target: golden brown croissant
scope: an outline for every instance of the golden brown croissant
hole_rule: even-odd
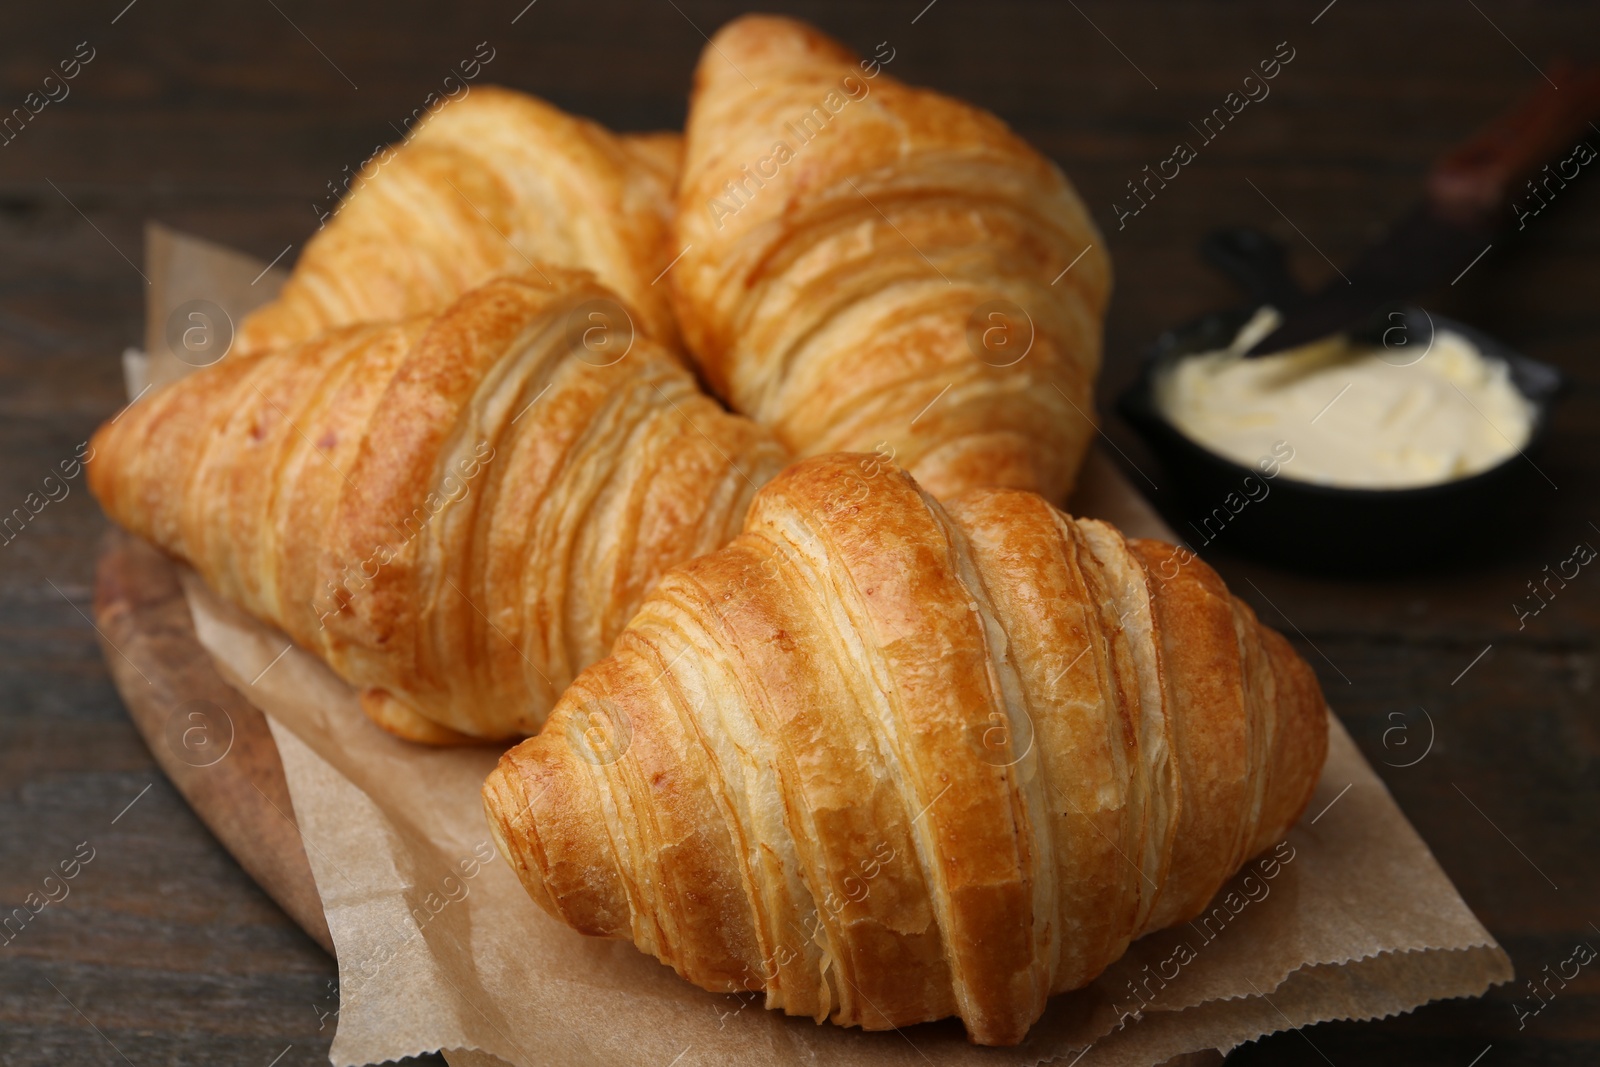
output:
[[[467,290],[498,274],[536,272],[547,263],[590,270],[642,316],[642,325],[660,340],[676,339],[665,283],[652,285],[673,254],[667,247],[675,179],[675,136],[654,134],[625,138],[524,94],[485,85],[422,121],[405,143],[380,152],[361,169],[343,203],[307,245],[279,297],[243,320],[232,351],[248,355],[317,336],[330,328],[359,322],[394,321],[416,314],[436,313]]]
[[[591,276],[546,265],[541,272],[495,280],[465,295],[437,318],[346,328],[266,358],[225,360],[148,396],[99,429],[88,479],[111,518],[192,564],[214,589],[317,653],[358,690],[368,714],[401,735],[436,742],[531,733],[576,672],[605,653],[653,581],[669,567],[715,548],[735,535],[754,490],[783,465],[783,451],[759,425],[720,409],[677,360],[642,333],[630,337],[620,305]]]
[[[1086,985],[1143,933],[1196,915],[1242,862],[1284,834],[1310,799],[1327,747],[1325,707],[1312,670],[1199,560],[1156,541],[1127,541],[1110,525],[1067,517],[1034,493],[980,488],[942,508],[905,473],[860,456],[835,455],[799,462],[755,495],[743,533],[725,548],[667,573],[605,658],[578,676],[541,733],[506,753],[484,787],[487,815],[501,849],[536,902],[584,934],[630,939],[706,990],[765,992],[768,1007],[875,1030],[958,1014],[977,1043],[1017,1043],[1042,1012],[1048,995]]]
[[[1091,219],[1060,170],[986,112],[939,94],[906,86],[801,22],[751,15],[723,27],[701,55],[689,115],[673,252],[684,251],[670,273],[682,333],[708,380],[732,406],[766,424],[798,455],[857,449],[892,455],[939,498],[979,484],[1029,488],[1064,501],[1093,431],[1091,389],[1100,361],[1102,319],[1110,282],[1109,263]]]
[[[657,131],[641,133],[625,133],[618,135],[622,147],[639,163],[654,173],[661,186],[670,194],[664,206],[669,220],[675,208],[674,195],[683,160],[683,139],[681,134],[673,131]]]

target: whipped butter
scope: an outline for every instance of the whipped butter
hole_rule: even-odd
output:
[[[1513,385],[1505,362],[1485,357],[1466,336],[1439,328],[1429,345],[1416,341],[1397,348],[1374,347],[1339,334],[1296,349],[1248,360],[1241,355],[1282,321],[1273,308],[1261,308],[1227,349],[1189,356],[1176,361],[1155,383],[1155,401],[1170,421],[1199,444],[1249,467],[1283,441],[1293,448],[1294,462],[1283,467],[1284,477],[1342,487],[1397,488],[1433,484],[1469,476],[1498,464],[1528,443],[1535,407]]]

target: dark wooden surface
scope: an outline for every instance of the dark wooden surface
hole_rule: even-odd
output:
[[[151,217],[270,259],[308,234],[326,184],[354,165],[485,39],[498,50],[485,75],[627,130],[677,125],[700,37],[740,9],[688,0],[598,4],[564,0],[495,3],[195,3],[107,0],[88,5],[7,5],[0,13],[0,111],[15,106],[86,39],[96,58],[0,155],[0,513],[22,503],[122,401],[117,353],[142,333],[141,224]],[[1194,257],[1196,239],[1215,223],[1253,222],[1290,240],[1302,279],[1319,282],[1409,204],[1428,161],[1533,79],[1561,51],[1594,61],[1600,18],[1592,4],[1337,2],[1312,25],[1327,0],[1217,4],[1004,3],[951,0],[899,2],[784,5],[866,51],[885,39],[897,50],[890,71],[995,109],[1068,169],[1104,228],[1117,271],[1102,399],[1130,379],[1138,349],[1160,329],[1234,298]],[[1595,684],[1600,578],[1586,571],[1520,632],[1510,603],[1580,539],[1600,544],[1600,301],[1600,177],[1586,170],[1512,247],[1498,247],[1458,285],[1426,301],[1565,369],[1574,381],[1540,464],[1557,485],[1534,511],[1501,517],[1501,553],[1429,575],[1366,581],[1313,579],[1218,553],[1209,559],[1317,668],[1330,700],[1475,910],[1528,977],[1561,963],[1582,938],[1600,946],[1600,789]],[[115,695],[89,617],[95,550],[105,524],[78,478],[0,553],[0,906],[16,908],[86,841],[95,857],[0,953],[0,1064],[254,1064],[323,1063],[332,1031],[331,962],[231,860],[167,782]],[[1592,964],[1519,1027],[1516,987],[1377,1023],[1331,1023],[1240,1049],[1233,1063],[1586,1064],[1600,1061],[1600,969]],[[1145,164],[1154,162],[1283,40],[1297,53],[1272,87],[1120,233],[1110,205]],[[1114,439],[1160,485],[1161,473],[1113,418]]]
[[[199,642],[176,562],[145,541],[115,526],[106,531],[96,569],[93,618],[112,680],[139,733],[163,773],[205,825],[247,873],[315,941],[331,954],[334,946],[302,838],[278,750],[265,715],[220,675],[210,655]]]

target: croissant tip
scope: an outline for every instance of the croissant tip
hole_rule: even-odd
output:
[[[363,712],[376,724],[385,731],[404,740],[436,746],[466,746],[486,743],[489,739],[459,731],[435,721],[384,689],[368,688],[361,691],[358,699]]]
[[[543,860],[538,830],[517,771],[516,748],[502,755],[495,768],[485,780],[481,793],[487,825],[498,851],[536,903],[553,916],[561,917],[543,877]]]
[[[739,62],[728,54],[735,53],[769,64],[783,58],[813,57],[848,63],[855,62],[855,54],[836,40],[804,21],[779,14],[753,12],[736,17],[723,25],[712,37],[702,55],[702,67],[715,56],[723,72],[734,73],[731,65]],[[744,85],[742,76],[734,75]]]
[[[559,746],[560,726],[527,740],[503,754],[484,784],[482,793],[488,822],[496,843],[531,897],[551,916],[586,935],[612,938],[633,936],[629,902],[606,829],[597,822],[584,777],[590,766]]]

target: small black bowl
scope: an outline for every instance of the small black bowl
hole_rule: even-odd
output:
[[[1212,233],[1201,247],[1205,257],[1242,283],[1253,298],[1248,305],[1205,316],[1161,335],[1149,351],[1138,379],[1119,397],[1117,407],[1163,463],[1177,490],[1181,511],[1178,533],[1195,550],[1215,544],[1304,570],[1338,573],[1371,573],[1420,568],[1490,547],[1505,539],[1508,525],[1523,521],[1526,504],[1539,487],[1551,492],[1547,477],[1528,457],[1547,437],[1552,403],[1566,382],[1557,368],[1528,358],[1471,326],[1412,307],[1399,310],[1403,323],[1386,316],[1390,331],[1400,324],[1410,337],[1432,337],[1432,330],[1445,329],[1463,334],[1487,356],[1508,363],[1513,385],[1535,405],[1530,438],[1521,452],[1476,475],[1424,487],[1392,489],[1342,488],[1294,480],[1283,473],[1273,478],[1209,450],[1175,427],[1157,405],[1153,389],[1158,378],[1175,360],[1227,346],[1262,303],[1284,308],[1303,297],[1289,278],[1282,246],[1259,232],[1239,229]]]

